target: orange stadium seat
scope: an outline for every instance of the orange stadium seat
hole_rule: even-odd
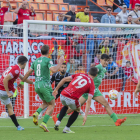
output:
[[[36,13],[35,21],[36,20],[43,20],[43,13]]]
[[[97,4],[100,5],[105,5],[105,0],[97,0]]]
[[[6,12],[4,17],[4,21],[7,21],[12,22],[13,21],[12,17],[12,13],[10,12]]]
[[[54,14],[54,21],[57,21],[57,18],[59,14]]]
[[[46,14],[44,14],[44,20],[51,21],[53,21],[52,14],[51,13],[47,13],[47,20],[46,18]]]
[[[38,3],[31,3],[30,2],[29,7],[33,6],[35,10],[38,10]]]
[[[49,3],[54,3],[54,1],[52,0],[44,0],[44,2]]]
[[[55,3],[63,3],[63,0],[54,0]]]
[[[27,0],[27,2],[34,2],[34,0]]]
[[[48,4],[44,4],[40,3],[39,5],[39,9],[42,10],[48,10]]]
[[[15,13],[13,13],[13,19],[15,22],[17,14]]]
[[[59,4],[59,10],[64,10],[68,11],[68,5],[63,4]]]
[[[17,8],[17,2],[13,3],[11,3],[11,5],[13,9]]]
[[[45,1],[43,0],[35,0],[35,2],[41,3]]]
[[[113,3],[111,3],[114,2],[114,0],[111,0],[112,2],[108,1],[110,0],[106,0],[106,4],[110,6],[113,6]]]
[[[58,4],[49,4],[49,10],[60,10],[58,8]]]

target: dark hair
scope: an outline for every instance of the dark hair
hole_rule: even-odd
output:
[[[41,49],[41,54],[43,55],[47,55],[49,52],[49,46],[47,45],[43,45]]]
[[[109,6],[107,6],[106,10],[111,9],[113,8]]]
[[[19,56],[17,63],[22,65],[26,63],[28,60],[25,56]]]
[[[131,16],[132,18],[132,15],[128,15],[129,18]]]
[[[77,68],[81,66],[83,67],[82,63],[81,65],[80,63],[77,67]]]
[[[87,9],[85,8],[89,9],[89,7],[85,7],[84,9]]]
[[[131,64],[131,62],[129,61],[125,62]]]
[[[102,54],[101,57],[101,59],[109,59],[110,57],[106,54]]]
[[[97,52],[96,50],[96,54],[101,54],[101,51],[99,49]]]
[[[98,69],[95,67],[91,67],[89,71],[89,75],[94,76],[96,76],[98,72]]]
[[[66,65],[67,67],[67,64],[66,63],[62,63],[62,65]]]

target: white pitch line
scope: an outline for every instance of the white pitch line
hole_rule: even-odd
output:
[[[70,127],[81,128],[81,127],[85,128],[88,127],[86,128],[91,127],[103,127],[114,126],[115,128],[115,125],[92,125],[90,126],[72,126]],[[140,124],[123,124],[123,126],[140,126]],[[16,126],[0,126],[0,128],[3,128],[12,127],[12,128]],[[23,127],[26,128],[40,128],[38,127]],[[58,127],[60,128],[64,128],[64,126],[62,127]],[[47,127],[50,128],[55,128],[53,127]]]

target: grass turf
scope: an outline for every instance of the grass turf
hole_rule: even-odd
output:
[[[68,118],[68,116],[64,118],[61,124],[60,129],[58,132],[53,129],[54,125],[54,124],[51,118],[50,119],[48,123],[48,128],[50,131],[49,133],[45,132],[37,126],[35,126],[32,122],[32,118],[25,119],[19,118],[21,119],[18,119],[20,125],[26,129],[23,131],[17,131],[12,122],[10,119],[4,119],[0,118],[0,140],[45,140],[43,139],[52,140],[140,140],[140,114],[133,115],[129,115],[124,115],[118,115],[119,118],[123,118],[124,116],[128,117],[125,123],[120,126],[116,127],[114,124],[113,120],[107,115],[92,115],[88,116],[85,126],[82,126],[82,123],[83,119],[80,115],[78,118],[71,128],[71,130],[75,132],[75,134],[63,134],[62,131],[67,122]],[[41,123],[43,119],[41,119],[40,121],[39,119],[39,124]]]

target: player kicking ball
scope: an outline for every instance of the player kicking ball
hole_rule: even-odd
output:
[[[108,114],[113,120],[116,126],[119,126],[126,121],[127,118],[125,117],[122,119],[118,119],[117,115],[113,112],[109,104],[105,98],[104,98],[102,94],[98,88],[101,84],[103,78],[104,78],[106,72],[106,76],[107,75],[109,75],[106,71],[106,68],[104,67],[107,67],[109,61],[109,57],[107,54],[103,54],[101,55],[100,64],[95,67],[98,69],[98,73],[96,77],[94,79],[95,89],[95,93],[93,97],[93,100],[97,101],[99,103],[104,106]],[[81,106],[86,102],[88,98],[88,94],[87,93],[83,94],[80,98],[79,101],[81,105]],[[67,114],[71,113],[72,111],[70,108],[67,112]],[[55,122],[57,120],[56,116],[55,118]]]
[[[36,125],[38,125],[38,117],[41,111],[47,107],[49,107],[48,108],[44,117],[43,121],[40,125],[39,127],[43,129],[45,133],[50,131],[47,129],[47,123],[54,109],[55,105],[55,99],[53,95],[52,97],[52,89],[50,81],[50,71],[53,71],[51,72],[56,73],[60,68],[60,67],[64,61],[64,58],[62,57],[60,57],[58,65],[54,66],[52,60],[48,58],[49,54],[49,46],[47,45],[43,45],[41,49],[41,54],[42,54],[40,58],[36,59],[31,66],[31,67],[27,73],[25,75],[22,81],[24,82],[34,70],[35,74],[35,90],[36,92],[39,96],[42,99],[43,103],[36,111],[33,115],[33,123]]]
[[[78,116],[80,111],[80,107],[79,98],[85,93],[89,93],[88,96],[86,107],[86,110],[85,115],[83,121],[83,125],[85,124],[90,107],[91,103],[91,99],[92,99],[94,94],[95,88],[93,80],[96,77],[98,69],[94,67],[89,70],[89,75],[80,73],[78,74],[73,75],[65,78],[60,81],[60,82],[55,89],[53,93],[53,95],[57,95],[60,87],[67,82],[70,82],[70,84],[61,92],[60,99],[62,103],[64,106],[61,110],[57,121],[54,127],[54,129],[58,131],[59,130],[59,126],[69,107],[74,111],[71,116],[70,116],[67,124],[63,130],[63,133],[74,133],[74,132],[70,130],[70,126],[74,123]]]
[[[22,74],[21,76],[20,73],[21,69],[24,69],[28,60],[25,56],[21,56],[18,58],[17,65],[12,66],[10,67],[4,71],[0,80],[0,99],[3,104],[6,105],[7,109],[8,109],[8,113],[11,119],[19,131],[24,130],[24,128],[19,125],[15,115],[13,111],[13,109],[10,99],[10,97],[13,97],[15,91],[14,84],[14,83],[18,77],[22,80],[23,78]],[[25,80],[26,83],[33,84],[33,82],[27,79],[28,80]]]

